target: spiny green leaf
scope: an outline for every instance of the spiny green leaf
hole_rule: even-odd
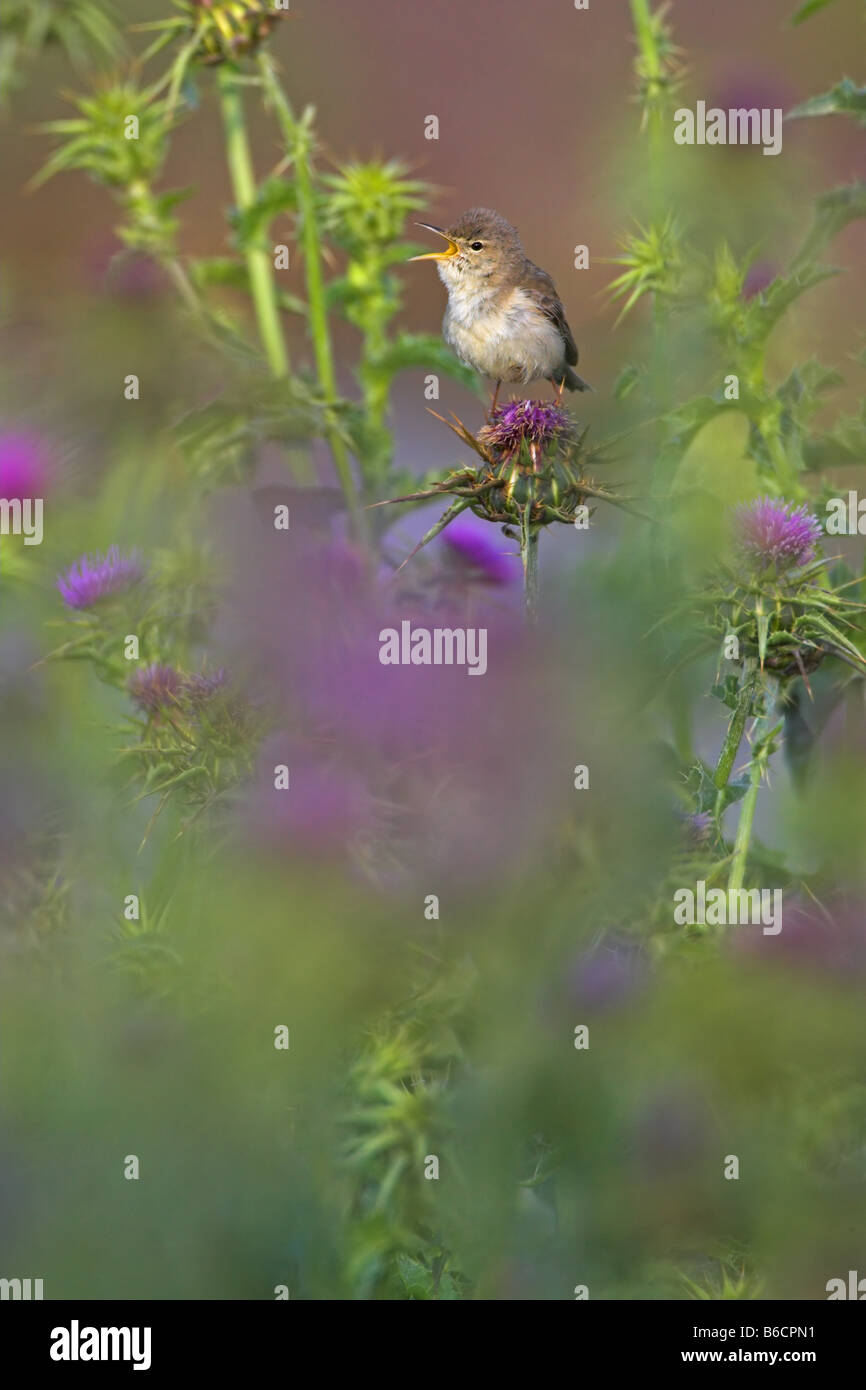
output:
[[[866,86],[859,87],[846,77],[827,92],[808,99],[789,112],[786,119],[842,114],[852,115],[862,124],[866,123]]]

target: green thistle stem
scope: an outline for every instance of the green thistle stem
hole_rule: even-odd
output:
[[[743,799],[733,852],[728,882],[728,891],[738,891],[743,884],[753,824],[758,792],[762,776],[765,759],[756,758],[752,764],[750,785]]]
[[[388,383],[379,368],[370,364],[376,363],[387,345],[385,320],[377,314],[369,314],[363,331],[361,380],[366,414],[375,437],[380,437],[385,428],[389,396]],[[376,462],[378,470],[386,460],[382,457],[377,457]],[[377,279],[383,274],[377,266],[374,273]]]
[[[664,178],[665,153],[664,64],[658,44],[659,28],[655,22],[649,0],[629,0],[637,44],[643,65],[647,88],[644,108],[649,140],[648,171],[652,226],[660,226],[666,214]],[[668,336],[666,330],[666,309],[658,293],[652,293],[652,352],[650,383],[656,414],[660,416],[666,412],[669,402]],[[658,430],[651,480],[651,492],[654,497],[664,492],[669,483],[671,461],[665,456],[664,431],[661,425]],[[654,527],[649,534],[650,549],[659,552],[658,531]]]
[[[654,25],[649,0],[629,0],[637,42],[649,81],[660,86],[664,76],[663,64],[656,40],[656,29]],[[651,151],[650,172],[654,187],[654,212],[660,211],[658,177],[660,168],[663,137],[662,109],[657,98],[647,102],[646,111],[649,130]]]
[[[265,91],[273,106],[288,153],[292,155],[299,213],[301,218],[309,327],[320,386],[329,404],[337,401],[337,383],[328,321],[315,193],[311,171],[309,138],[296,120],[269,58],[263,54],[259,60]],[[329,428],[328,439],[336,469],[351,516],[360,532],[365,529],[366,522],[360,509],[356,485],[345,443],[335,428]]]
[[[525,512],[522,517],[521,534],[521,556],[523,564],[524,580],[525,612],[530,623],[537,622],[538,610],[538,552],[539,530],[531,526]]]
[[[727,732],[714,773],[714,782],[719,791],[723,792],[728,783],[741,744],[755,691],[754,668],[748,665],[741,682],[738,701],[729,721]]]
[[[775,718],[775,710],[779,687],[777,679],[764,674],[764,715],[756,720],[752,739],[753,753],[750,769],[750,783],[742,803],[733,852],[728,882],[728,892],[739,890],[743,885],[751,839],[758,793],[772,749],[772,741],[779,726]]]
[[[365,445],[362,458],[363,474],[369,486],[377,490],[387,482],[393,451],[393,442],[386,423],[390,396],[390,377],[379,364],[388,344],[387,325],[392,309],[382,306],[377,295],[367,295],[357,321],[362,335],[360,359],[357,375],[361,389],[365,422]],[[386,269],[374,247],[354,254],[354,270],[364,284],[385,286]]]
[[[240,211],[247,210],[255,203],[256,184],[245,123],[241,90],[236,75],[228,65],[221,65],[218,71],[218,87],[226,137],[226,154],[235,200]],[[289,375],[289,361],[282,330],[271,265],[266,249],[259,246],[249,246],[245,252],[251,290],[260,337],[272,376],[278,379]]]

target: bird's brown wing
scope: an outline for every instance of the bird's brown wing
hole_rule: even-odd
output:
[[[523,282],[536,299],[542,312],[554,323],[563,338],[565,346],[565,361],[573,367],[578,361],[578,350],[566,319],[563,305],[557,294],[552,278],[544,271],[527,260],[525,276]]]

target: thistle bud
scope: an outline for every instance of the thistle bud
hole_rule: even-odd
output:
[[[736,563],[709,585],[703,600],[712,613],[710,625],[717,636],[736,636],[739,644],[738,665],[749,659],[782,677],[807,676],[830,654],[863,671],[866,667],[862,654],[844,630],[860,606],[827,583],[827,559],[816,552],[822,526],[806,507],[765,496],[732,512]]]
[[[200,36],[194,59],[207,64],[218,64],[252,54],[270,34],[276,21],[285,17],[285,12],[274,9],[272,0],[175,0],[175,4],[188,21],[189,29]]]

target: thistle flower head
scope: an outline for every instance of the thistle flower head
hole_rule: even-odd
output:
[[[774,568],[780,574],[800,566],[815,558],[815,548],[822,534],[821,524],[805,505],[800,506],[768,497],[762,497],[751,503],[737,508],[735,514],[736,540],[741,553],[759,570]]]
[[[184,690],[185,680],[182,674],[173,667],[157,663],[153,663],[132,673],[127,683],[127,688],[134,701],[144,710],[150,714],[176,705]]]
[[[214,64],[231,61],[254,52],[268,36],[277,20],[286,17],[286,11],[276,9],[272,0],[173,0],[184,17],[181,21],[168,21],[173,28],[190,29],[200,38],[195,57],[201,62]]]
[[[218,691],[226,686],[228,682],[228,676],[225,669],[221,668],[209,674],[201,673],[186,677],[183,683],[183,693],[192,704],[197,705],[203,704],[214,696]]]
[[[136,551],[124,556],[116,545],[109,548],[105,555],[81,556],[67,572],[58,577],[57,586],[65,603],[70,607],[78,610],[90,608],[99,601],[126,589],[141,580],[144,570]]]
[[[708,812],[696,812],[685,817],[684,827],[686,838],[692,847],[706,847],[712,840],[714,823],[712,814]]]
[[[847,584],[835,587],[827,581],[828,560],[818,552],[818,542],[823,533],[820,522],[806,507],[767,496],[733,510],[732,521],[739,562],[708,581],[701,600],[707,614],[708,630],[724,640],[737,636],[737,653],[730,658],[740,665],[751,659],[783,680],[800,675],[808,685],[808,677],[829,654],[864,672],[866,661],[851,632],[864,606],[846,594]]]
[[[328,189],[324,209],[325,224],[330,234],[355,256],[387,246],[401,236],[406,217],[424,206],[428,191],[423,182],[407,177],[408,169],[398,160],[364,162],[354,161],[341,165],[336,173],[324,176],[323,182]]]
[[[424,490],[375,505],[424,500],[450,494],[454,499],[439,521],[428,531],[412,552],[411,558],[468,509],[482,520],[503,526],[505,535],[514,539],[518,525],[522,533],[557,522],[585,527],[594,508],[586,504],[596,497],[624,507],[626,502],[587,475],[586,464],[601,451],[585,447],[586,430],[579,429],[570,415],[557,404],[531,400],[513,401],[493,411],[486,425],[474,436],[455,415],[455,424],[438,417],[481,459],[481,465],[456,469]]]
[[[571,416],[558,405],[535,400],[516,400],[497,407],[492,413],[488,424],[481,428],[477,436],[477,441],[499,459],[507,460],[519,454],[525,445],[534,460],[554,444],[567,442],[573,435]]]

